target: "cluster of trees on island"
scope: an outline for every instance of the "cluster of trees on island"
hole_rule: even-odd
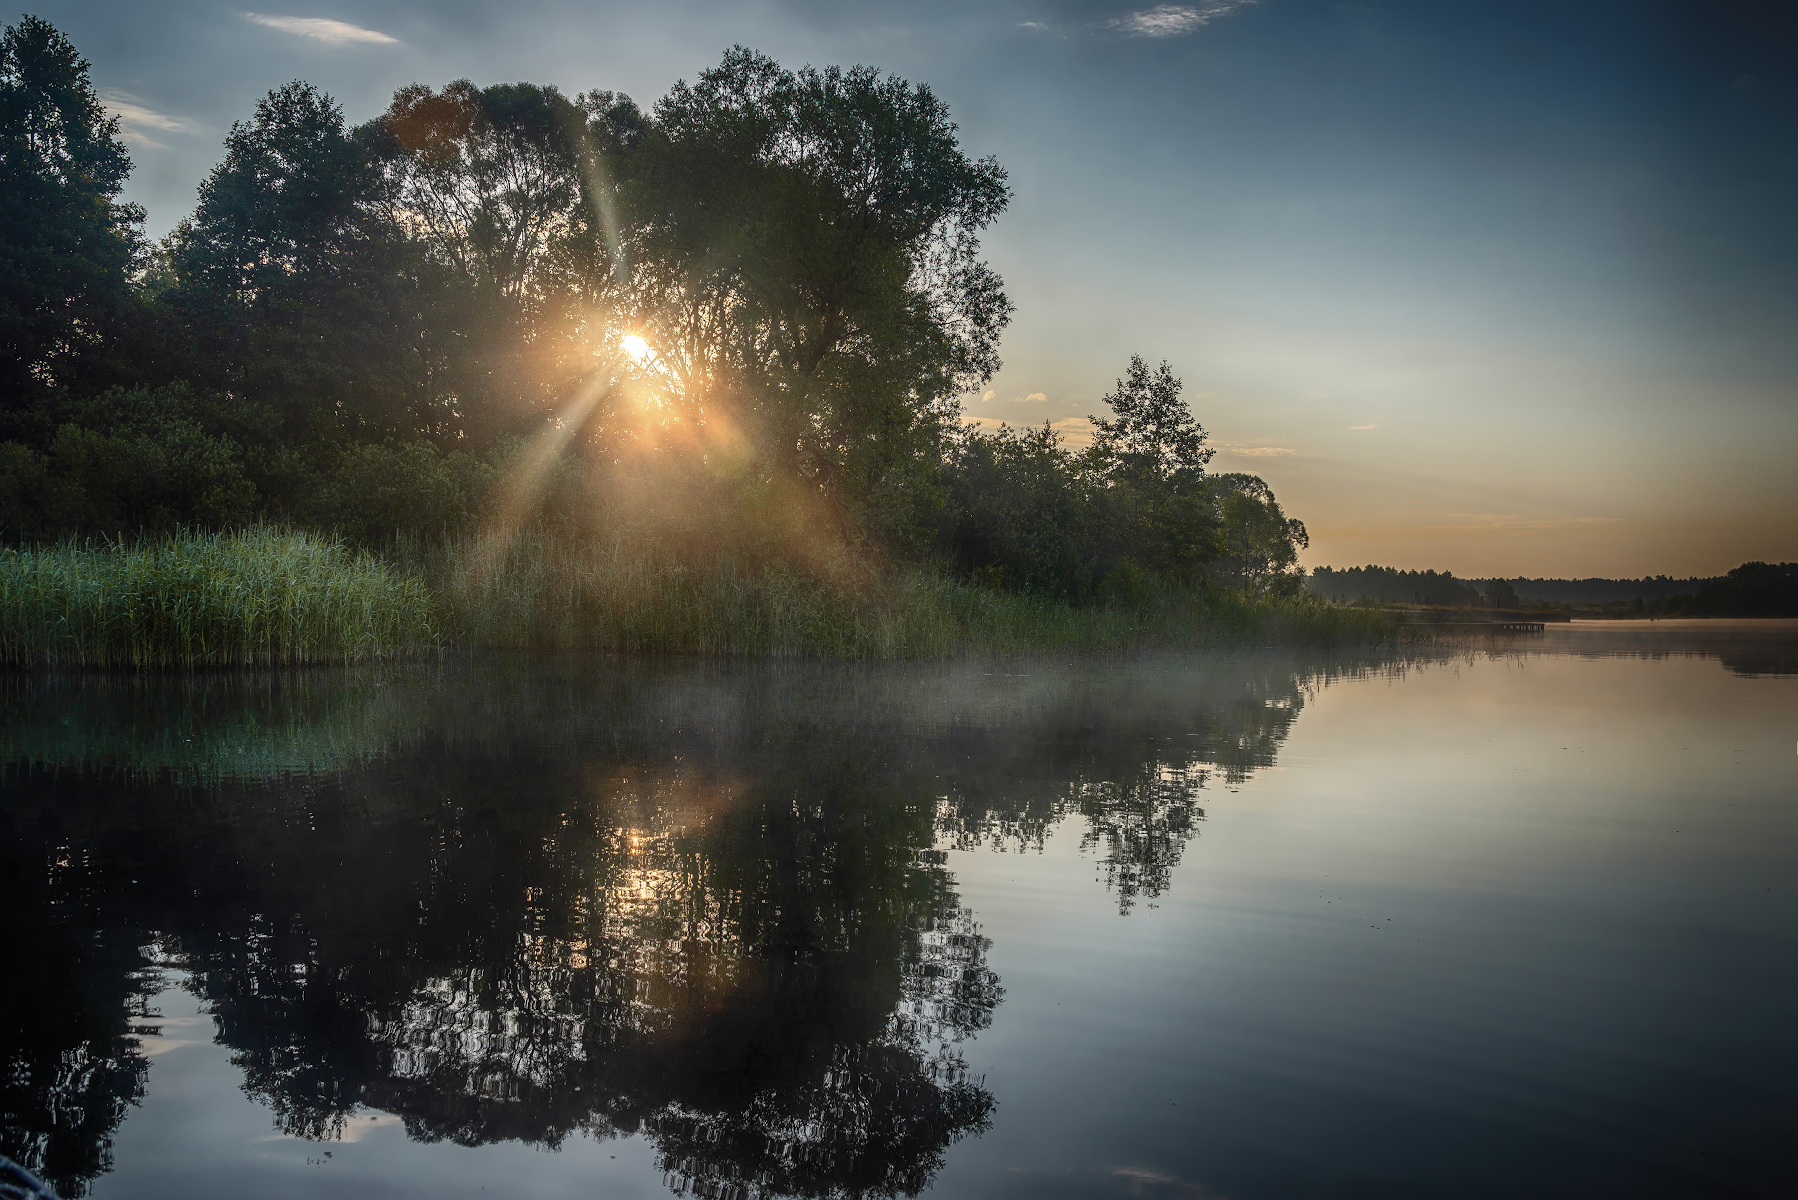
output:
[[[550,523],[700,552],[762,553],[792,561],[846,550],[866,560],[941,565],[963,578],[1075,602],[1123,600],[1164,587],[1224,586],[1297,596],[1305,534],[1257,477],[1207,473],[1211,452],[1170,368],[1132,360],[1088,449],[1072,450],[1050,429],[979,431],[961,423],[959,398],[991,379],[1012,307],[979,242],[1012,195],[1001,166],[963,151],[946,108],[929,89],[864,67],[791,70],[741,47],[645,111],[623,94],[527,84],[405,86],[375,118],[354,126],[330,97],[300,81],[273,90],[232,130],[190,216],[155,244],[143,237],[144,212],[119,199],[132,164],[75,48],[51,25],[29,16],[4,31],[0,71],[0,533],[14,543],[272,521],[376,544],[398,532],[433,535],[497,521]]]

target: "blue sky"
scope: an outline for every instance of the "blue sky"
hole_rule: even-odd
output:
[[[987,242],[1018,309],[1000,376],[966,410],[984,421],[1056,422],[1074,438],[1132,352],[1171,361],[1220,449],[1216,468],[1260,472],[1314,535],[1309,564],[1385,563],[1479,575],[1714,573],[1749,558],[1798,559],[1798,87],[1798,7],[1744,2],[1419,3],[1195,0],[1192,4],[450,3],[254,0],[255,10],[177,0],[150,5],[90,0],[35,8],[75,39],[131,136],[137,168],[130,190],[159,234],[185,215],[227,129],[270,88],[299,77],[329,89],[355,121],[374,115],[403,83],[523,80],[625,91],[646,105],[741,42],[792,65],[866,62],[931,85],[952,107],[967,147],[1008,167],[1017,196]]]

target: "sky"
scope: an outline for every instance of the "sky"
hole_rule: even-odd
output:
[[[92,63],[94,83],[120,118],[137,167],[127,190],[159,236],[187,214],[228,130],[267,91],[297,77],[329,90],[355,122],[376,115],[404,83],[527,81],[623,91],[645,106],[742,43],[792,66],[866,63],[928,85],[950,105],[966,150],[1004,164],[1016,195],[985,241],[1018,311],[1002,345],[1004,368],[965,408],[981,423],[1053,424],[1077,444],[1132,354],[1170,363],[1218,450],[1212,469],[1259,473],[1312,534],[1305,564],[1451,570],[1462,577],[1711,575],[1749,559],[1798,560],[1798,5],[1771,2],[1198,0],[1162,5],[1035,0],[899,3],[659,0],[654,4],[371,0],[253,0],[255,11],[190,0],[39,3]]]

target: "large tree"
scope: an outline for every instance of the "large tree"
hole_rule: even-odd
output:
[[[1286,516],[1269,486],[1258,476],[1232,473],[1216,476],[1211,482],[1220,523],[1220,551],[1211,571],[1219,581],[1252,595],[1296,597],[1302,593],[1306,576],[1298,561],[1298,552],[1310,545],[1304,522]],[[1463,583],[1457,595],[1471,598],[1472,589]]]
[[[929,89],[864,67],[790,70],[739,46],[692,84],[678,83],[655,108],[653,128],[634,158],[627,229],[631,292],[623,311],[650,341],[666,402],[687,422],[727,427],[735,441],[752,449],[758,471],[784,476],[825,501],[846,532],[899,534],[918,518],[958,394],[988,379],[998,366],[997,341],[1012,309],[991,269],[979,257],[979,234],[1010,200],[1004,171],[991,159],[971,160],[960,147],[946,108]]]
[[[1113,416],[1089,418],[1097,432],[1085,458],[1097,484],[1109,537],[1137,569],[1190,582],[1217,555],[1219,514],[1206,483],[1205,468],[1213,456],[1205,431],[1181,396],[1183,385],[1165,360],[1152,372],[1142,357],[1133,355],[1126,373],[1103,399]]]
[[[598,90],[570,99],[551,86],[518,83],[478,87],[463,79],[438,91],[420,83],[399,89],[387,111],[359,131],[386,183],[383,201],[395,222],[413,230],[446,279],[433,319],[441,341],[455,347],[447,387],[454,392],[462,429],[480,442],[540,421],[595,369],[594,346],[608,340],[607,309],[620,247],[615,174],[647,122],[628,97]]]
[[[382,203],[385,182],[331,98],[309,84],[295,82],[268,93],[250,120],[234,124],[226,139],[224,159],[201,186],[199,207],[169,240],[174,280],[164,311],[184,328],[195,357],[176,368],[273,411],[283,439],[291,443],[398,434],[445,433],[451,419],[432,384],[441,369],[425,323],[435,284],[405,230],[390,219]]]
[[[13,413],[35,402],[47,388],[69,382],[117,326],[131,301],[130,281],[141,247],[142,209],[117,201],[132,164],[118,134],[118,119],[107,115],[92,85],[88,65],[64,35],[39,18],[27,16],[0,32],[0,387],[0,404]]]

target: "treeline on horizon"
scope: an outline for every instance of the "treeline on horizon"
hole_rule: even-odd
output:
[[[1212,451],[1169,366],[1131,360],[1087,449],[1072,450],[1051,428],[978,430],[961,422],[959,398],[992,378],[1012,306],[979,241],[1012,197],[1004,169],[963,152],[947,110],[929,89],[864,67],[790,70],[741,46],[645,110],[621,93],[528,84],[405,86],[378,117],[352,126],[332,98],[302,81],[275,88],[232,130],[191,214],[160,242],[145,240],[142,209],[118,201],[132,164],[75,48],[51,25],[29,16],[3,31],[0,88],[0,537],[19,547],[66,539],[274,525],[328,531],[364,547],[531,525],[641,545],[685,562],[725,555],[819,571],[911,565],[980,586],[1081,605],[1137,602],[1170,592],[1301,598],[1304,531],[1257,476],[1208,473]]]
[[[1631,605],[1632,611],[1659,615],[1798,616],[1798,563],[1772,564],[1751,561],[1717,577],[1646,576],[1640,579],[1457,578],[1452,572],[1405,570],[1371,565],[1349,568],[1316,567],[1308,575],[1307,588],[1314,593],[1338,602],[1368,601],[1427,605],[1508,607],[1520,604],[1575,605]]]

